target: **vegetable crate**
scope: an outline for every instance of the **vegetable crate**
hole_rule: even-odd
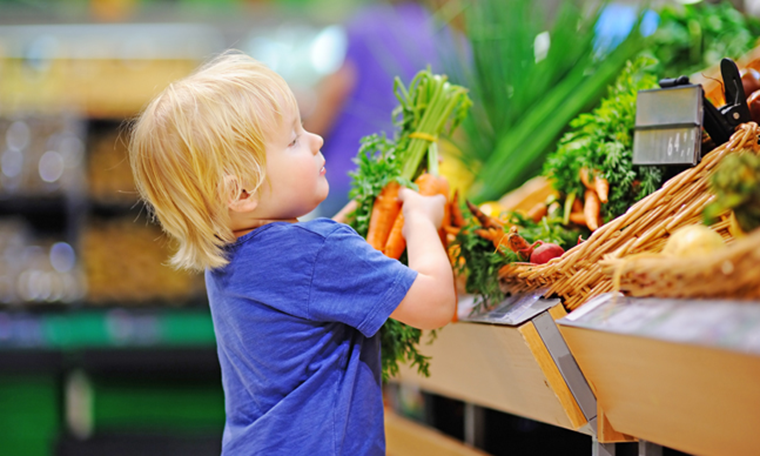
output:
[[[563,298],[566,308],[571,311],[590,298],[614,289],[613,277],[604,272],[601,260],[610,261],[660,252],[670,234],[683,226],[701,224],[703,209],[714,197],[708,190],[708,177],[723,157],[747,149],[758,152],[758,126],[753,121],[740,126],[728,142],[708,153],[697,166],[682,172],[664,184],[662,188],[636,203],[624,214],[599,228],[584,242],[570,249],[561,256],[541,265],[511,264],[503,267],[499,272],[500,283],[507,291],[516,292],[548,288],[546,296],[558,296]],[[730,218],[727,217],[710,227],[727,240],[733,240]]]
[[[425,355],[430,356],[430,377],[424,377],[405,365],[400,368],[400,375],[391,381],[418,386],[424,390],[485,407],[525,417],[553,425],[593,435],[596,431],[597,411],[595,398],[553,322],[567,314],[558,300],[554,300],[549,308],[513,326],[461,321],[449,325],[439,331],[433,344],[420,348]]]

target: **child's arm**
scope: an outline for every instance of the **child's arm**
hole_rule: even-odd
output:
[[[407,245],[408,266],[419,273],[402,301],[390,317],[419,329],[433,329],[441,327],[451,321],[456,308],[456,296],[451,265],[438,233],[443,217],[445,198],[441,195],[426,197],[408,189],[402,189],[398,197],[403,203],[404,226],[403,231]]]

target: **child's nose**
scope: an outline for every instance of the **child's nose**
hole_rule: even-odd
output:
[[[312,134],[314,137],[315,146],[314,151],[315,154],[320,151],[324,143],[324,140],[320,135],[316,134]]]

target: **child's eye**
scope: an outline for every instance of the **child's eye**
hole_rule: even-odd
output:
[[[292,147],[296,145],[297,141],[297,136],[289,145],[289,147]]]

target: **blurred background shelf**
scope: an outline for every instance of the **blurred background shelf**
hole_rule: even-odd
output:
[[[208,308],[196,303],[196,307],[112,308],[0,309],[0,402],[4,411],[0,420],[0,438],[5,454],[42,455],[104,454],[127,455],[150,454],[219,454],[224,418],[224,402],[212,323]]]

